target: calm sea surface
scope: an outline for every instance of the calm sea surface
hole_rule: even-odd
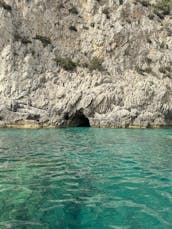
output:
[[[0,228],[5,229],[98,229],[172,229],[172,129],[152,130],[105,129],[87,128],[71,128],[69,129],[33,130],[22,130],[8,129],[0,130]]]

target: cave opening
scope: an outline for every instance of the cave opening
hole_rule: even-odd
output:
[[[70,126],[77,127],[90,127],[90,123],[88,118],[84,115],[82,111],[77,111],[72,117],[70,121]]]

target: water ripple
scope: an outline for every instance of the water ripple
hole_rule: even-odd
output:
[[[102,229],[106,228],[125,229],[143,229],[147,228],[156,229],[167,229],[172,227],[172,142],[170,141],[172,134],[172,130],[131,130],[80,128],[70,128],[72,129],[49,130],[0,130],[0,228],[15,228],[19,229],[36,228],[54,229],[58,228],[63,229]]]

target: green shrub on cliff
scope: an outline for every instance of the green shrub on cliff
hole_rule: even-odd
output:
[[[90,61],[89,65],[88,63],[88,68],[90,71],[97,70],[101,72],[102,71],[104,71],[104,69],[102,65],[103,61],[101,58],[95,57]]]
[[[60,57],[57,57],[55,61],[56,61],[57,65],[61,67],[67,71],[74,71],[76,69],[77,65],[74,61],[71,61],[73,60],[69,57],[64,58]]]
[[[49,38],[45,36],[39,35],[35,35],[37,36],[33,37],[33,39],[38,40],[40,40],[44,46],[48,46],[46,45],[51,44],[51,42],[50,38]]]
[[[171,13],[172,7],[172,1],[170,0],[163,0],[159,2],[155,4],[154,3],[155,10],[159,11],[164,15],[169,15]]]
[[[140,3],[145,7],[149,7],[151,5],[149,1],[147,0],[141,0]]]
[[[0,7],[6,9],[4,10],[11,11],[12,9],[12,7],[4,2],[3,0],[0,0]]]

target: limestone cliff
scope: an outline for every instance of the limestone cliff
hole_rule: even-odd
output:
[[[32,127],[56,127],[86,125],[101,127],[155,127],[172,125],[172,25],[171,2],[167,0],[156,0],[152,1],[140,0],[0,0],[0,123],[1,127],[15,126]]]

